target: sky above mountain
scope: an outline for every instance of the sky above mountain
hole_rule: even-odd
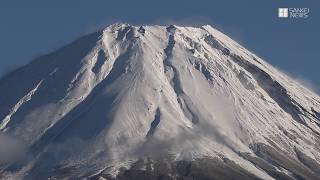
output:
[[[286,72],[317,91],[319,91],[320,82],[319,69],[320,63],[319,59],[320,25],[320,2],[316,0],[305,1],[297,0],[286,0],[282,1],[272,0],[263,2],[246,0],[241,1],[231,0],[218,1],[206,0],[193,1],[189,0],[177,1],[161,0],[163,1],[139,0],[134,1],[72,0],[65,1],[59,0],[54,1],[32,0],[27,1],[3,0],[0,3],[0,53],[1,57],[0,66],[0,74],[3,74],[28,62],[39,55],[48,53],[66,44],[79,37],[102,28],[114,22],[127,22],[133,24],[168,24],[195,25],[210,24],[222,31],[259,56],[263,58],[273,65]],[[310,8],[310,16],[305,19],[278,19],[278,11],[279,7],[287,7]]]

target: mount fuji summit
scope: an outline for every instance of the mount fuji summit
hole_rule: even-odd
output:
[[[320,97],[243,47],[233,40],[209,25],[199,27],[167,26],[137,26],[121,23],[116,23],[98,32],[87,35],[47,55],[40,56],[28,64],[0,78],[0,179],[52,180],[56,179],[127,180],[198,180],[260,179],[315,180],[320,179]]]

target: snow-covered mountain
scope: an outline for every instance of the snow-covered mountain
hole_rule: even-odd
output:
[[[320,179],[320,97],[270,65],[225,35],[208,25],[200,27],[162,26],[134,26],[127,24],[114,24],[101,31],[85,36],[52,53],[38,58],[27,65],[7,75],[0,80],[0,154],[0,179],[167,179]],[[18,157],[13,152],[21,152]]]

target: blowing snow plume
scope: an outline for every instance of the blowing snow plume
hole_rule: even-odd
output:
[[[0,165],[7,165],[16,161],[21,160],[26,156],[27,152],[27,150],[24,143],[16,138],[13,137],[4,133],[0,133]]]
[[[1,172],[3,179],[147,179],[191,179],[319,179],[320,173],[320,97],[271,66],[225,35],[208,25],[199,27],[172,26],[135,26],[119,23],[110,26],[101,31],[84,37],[50,54],[46,55],[0,80],[0,122],[1,132],[13,135],[25,143],[33,157],[23,161],[14,162],[9,166],[1,166]]]

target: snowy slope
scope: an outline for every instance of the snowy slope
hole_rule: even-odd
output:
[[[0,173],[6,179],[43,179],[56,176],[60,179],[73,177],[78,179],[97,176],[102,172],[116,177],[122,166],[130,170],[139,159],[149,157],[154,158],[167,155],[173,156],[175,161],[195,161],[201,159],[213,159],[241,172],[245,172],[256,178],[267,179],[320,179],[320,97],[270,65],[225,35],[208,25],[203,27],[157,26],[133,26],[126,24],[113,24],[102,31],[85,36],[55,52],[38,58],[29,64],[6,76],[0,80],[0,129],[2,133],[18,139],[28,147],[27,157],[8,163],[3,163]],[[68,168],[67,173],[60,172]]]

